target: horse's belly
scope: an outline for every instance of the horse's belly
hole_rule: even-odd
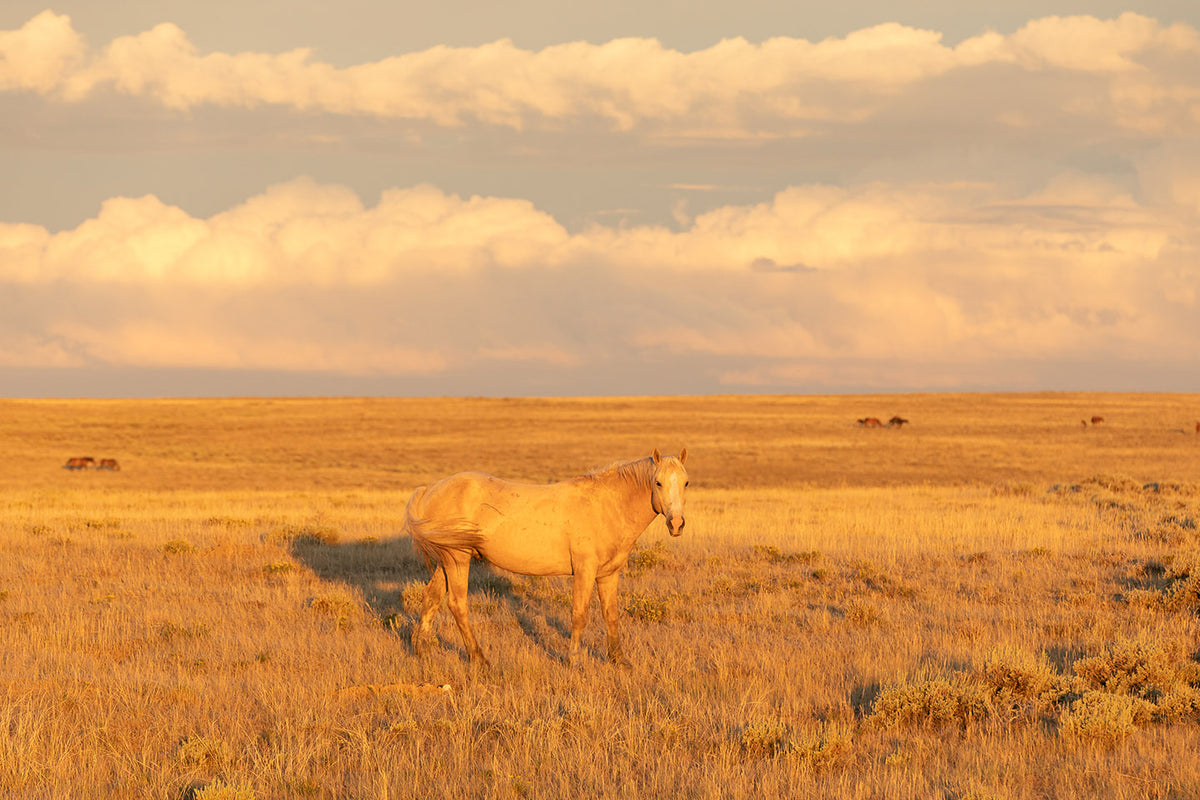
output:
[[[568,539],[565,533],[546,529],[518,529],[513,526],[503,526],[491,532],[479,552],[488,561],[505,570],[526,575],[567,575],[572,571]]]

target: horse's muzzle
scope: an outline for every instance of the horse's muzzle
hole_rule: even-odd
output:
[[[679,516],[675,516],[666,518],[668,533],[672,536],[677,537],[681,535],[685,524],[684,518]]]

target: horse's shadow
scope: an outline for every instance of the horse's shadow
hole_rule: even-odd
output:
[[[334,543],[315,537],[302,536],[292,540],[289,547],[291,555],[323,581],[338,583],[357,589],[375,615],[401,638],[412,654],[411,634],[419,618],[419,602],[413,596],[405,603],[405,588],[415,583],[422,588],[430,578],[431,572],[423,557],[415,552],[410,538]],[[473,611],[477,614],[490,601],[506,608],[529,639],[550,658],[565,663],[564,639],[570,637],[570,624],[563,617],[561,605],[548,598],[529,596],[510,574],[481,562],[474,562],[468,592]],[[465,657],[457,631],[451,623],[441,645],[457,649]],[[451,619],[443,598],[440,614]]]
[[[292,556],[323,581],[338,583],[357,589],[369,606],[382,620],[400,622],[404,615],[402,588],[412,581],[427,581],[430,574],[423,561],[414,551],[410,539],[373,540],[339,543],[331,543],[321,538],[301,535],[291,541],[289,547]]]

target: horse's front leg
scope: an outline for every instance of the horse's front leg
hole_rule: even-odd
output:
[[[619,625],[620,609],[617,602],[617,589],[619,573],[614,573],[608,576],[597,578],[597,585],[607,630],[609,659],[613,664],[624,667],[630,667],[630,663],[623,653],[619,637]]]
[[[596,581],[596,573],[597,569],[595,563],[587,563],[576,566],[573,578],[572,631],[569,652],[569,659],[571,666],[577,666],[580,660],[579,655],[581,643],[581,636],[587,621],[587,613],[590,600]]]

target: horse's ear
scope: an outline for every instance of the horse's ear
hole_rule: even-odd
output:
[[[655,464],[659,464],[661,460],[661,456],[659,450],[655,448],[652,454],[652,459]]]
[[[686,446],[682,450],[679,457],[681,464],[686,462],[687,452]]]

